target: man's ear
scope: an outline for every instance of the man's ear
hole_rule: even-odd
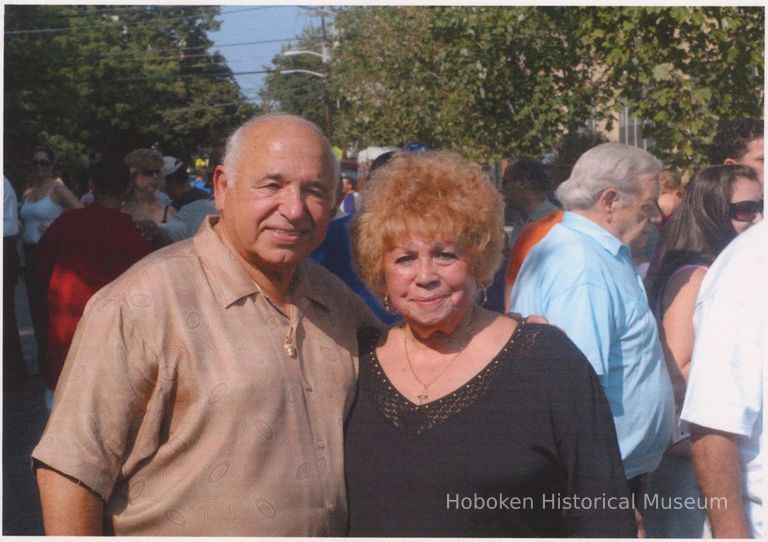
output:
[[[219,164],[214,171],[213,178],[214,198],[216,207],[219,211],[223,210],[225,202],[227,189],[229,188],[227,185],[227,176],[223,166]]]
[[[621,199],[619,191],[613,187],[608,187],[600,193],[597,203],[602,209],[608,212],[613,212],[620,204]]]
[[[724,165],[738,165],[738,163],[735,159],[731,158],[726,158],[723,162]]]

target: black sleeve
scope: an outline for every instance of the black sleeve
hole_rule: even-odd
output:
[[[539,336],[540,352],[544,358],[550,357],[553,364],[552,376],[559,375],[557,385],[552,386],[551,418],[559,455],[565,492],[563,496],[572,499],[561,507],[570,537],[599,538],[636,537],[636,527],[630,491],[624,473],[613,419],[608,402],[594,369],[571,340],[557,328],[548,326]]]

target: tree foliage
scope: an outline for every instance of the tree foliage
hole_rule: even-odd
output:
[[[706,146],[712,141],[719,118],[754,117],[761,119],[764,99],[764,9],[757,7],[663,7],[628,8],[579,8],[580,33],[586,52],[599,59],[606,68],[600,84],[615,90],[616,99],[629,105],[635,117],[645,119],[644,136],[652,138],[654,151],[667,165],[689,170],[706,164]]]
[[[759,116],[763,99],[763,12],[761,8],[625,7],[355,7],[338,11],[335,23],[337,46],[334,50],[333,81],[336,97],[343,105],[337,121],[337,141],[360,146],[401,144],[416,140],[434,147],[452,148],[476,158],[489,159],[513,155],[540,155],[554,148],[565,134],[575,132],[589,120],[614,122],[618,105],[628,104],[634,116],[648,120],[644,134],[655,142],[654,153],[671,165],[688,165],[703,161],[703,149],[712,136],[719,116]]]
[[[211,55],[206,51],[212,44],[206,32],[218,29],[217,8],[181,6],[6,5],[5,72],[5,170],[17,182],[25,173],[25,165],[35,143],[50,142],[62,152],[60,163],[66,179],[80,175],[94,152],[121,157],[134,148],[154,145],[164,152],[188,159],[201,150],[220,142],[234,125],[254,112],[242,97],[231,73],[220,55]]]
[[[307,70],[322,74],[326,72],[322,59],[316,55],[306,54],[286,56],[282,53],[289,51],[312,51],[320,54],[322,42],[319,28],[308,26],[297,40],[297,44],[282,46],[281,53],[272,58],[272,65],[267,67],[271,72],[265,79],[261,95],[263,105],[266,110],[277,110],[302,116],[323,127],[325,126],[325,79],[305,73],[282,73],[289,70]]]
[[[552,143],[559,133],[573,125],[573,119],[590,112],[587,90],[591,66],[579,64],[578,49],[569,30],[574,25],[560,10],[548,8],[500,7],[409,7],[357,8],[341,12],[336,19],[339,47],[335,52],[334,73],[337,91],[347,103],[347,113],[339,123],[347,138],[371,144],[401,143],[416,140],[434,147],[451,147],[475,157],[499,157],[510,154],[534,154]]]

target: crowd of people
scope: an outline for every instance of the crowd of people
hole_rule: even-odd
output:
[[[33,457],[47,535],[209,536],[418,536],[740,538],[762,536],[762,402],[768,234],[763,218],[763,122],[746,118],[722,122],[712,144],[711,164],[684,183],[649,152],[619,143],[601,143],[582,153],[565,181],[554,187],[544,163],[524,157],[510,161],[497,187],[482,167],[451,151],[411,149],[385,153],[371,165],[364,187],[340,175],[339,164],[320,128],[300,117],[267,113],[238,126],[212,162],[210,190],[191,184],[185,162],[144,148],[94,165],[85,208],[55,174],[56,151],[40,146],[32,155],[32,180],[18,207],[5,179],[5,263],[4,380],[23,378],[24,365],[7,353],[19,340],[8,291],[19,275],[17,236],[21,237],[32,314],[50,417]]]

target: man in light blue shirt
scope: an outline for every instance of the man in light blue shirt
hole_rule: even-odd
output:
[[[639,246],[661,217],[656,201],[660,190],[658,179],[662,166],[652,155],[640,149],[617,143],[606,143],[587,151],[575,164],[570,178],[557,189],[557,196],[567,210],[561,223],[555,226],[530,252],[523,265],[510,297],[511,310],[525,314],[540,314],[565,331],[586,356],[598,374],[613,414],[626,476],[636,492],[639,487],[640,476],[656,468],[670,440],[674,421],[673,392],[658,336],[656,321],[649,308],[644,287],[632,260],[630,245]]]

